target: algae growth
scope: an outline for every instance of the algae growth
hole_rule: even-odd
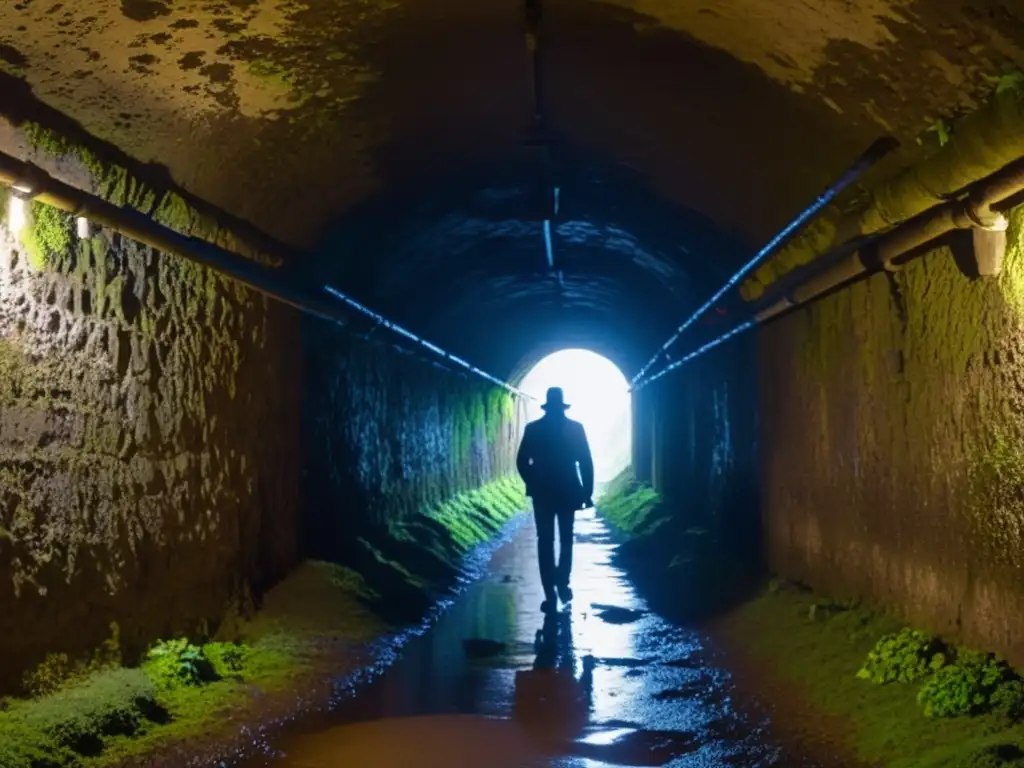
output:
[[[846,745],[852,755],[868,764],[888,768],[921,768],[1024,765],[1024,725],[1021,721],[1021,686],[1015,673],[992,655],[956,648],[927,633],[906,627],[893,618],[851,602],[836,602],[796,585],[775,581],[754,599],[741,606],[725,620],[722,630],[752,662],[796,687],[807,705],[850,724]]]
[[[769,260],[739,287],[741,295],[747,301],[757,300],[780,277],[822,255],[831,248],[857,236],[875,233],[907,220],[940,203],[959,191],[1018,159],[1024,151],[1024,89],[1019,71],[994,78],[992,94],[984,106],[950,123],[943,118],[929,121],[925,127],[924,136],[936,136],[937,149],[917,163],[883,182],[872,185],[865,203],[847,211],[833,204]]]
[[[61,262],[66,259],[72,248],[72,234],[75,220],[72,215],[51,206],[33,201],[30,207],[30,218],[20,236],[25,249],[29,265],[36,271],[43,271],[50,265]]]
[[[116,627],[91,661],[75,664],[54,656],[28,677],[35,696],[0,701],[0,764],[6,768],[98,768],[198,738],[228,738],[249,715],[258,712],[259,700],[273,694],[292,694],[319,678],[339,674],[362,647],[395,627],[373,610],[383,595],[393,601],[399,581],[405,590],[430,594],[445,587],[444,576],[456,577],[461,559],[471,548],[491,538],[526,502],[519,480],[507,477],[458,496],[390,529],[380,549],[373,549],[382,567],[361,571],[330,563],[309,560],[267,595],[262,609],[249,619],[225,622],[219,633],[233,637],[172,638],[156,643],[136,665],[122,666]],[[419,547],[428,544],[445,571],[431,570],[423,558],[406,566],[388,558],[403,541]],[[434,538],[426,543],[421,533],[430,529]]]

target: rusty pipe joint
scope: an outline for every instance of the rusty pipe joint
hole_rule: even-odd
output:
[[[953,223],[959,229],[970,229],[977,228],[989,231],[1006,231],[1009,223],[1005,216],[992,208],[992,202],[984,199],[979,196],[970,196],[958,202],[953,211]]]

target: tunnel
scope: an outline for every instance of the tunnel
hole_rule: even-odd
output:
[[[1011,1],[668,0],[392,0],[6,0],[0,4],[0,768],[192,766],[858,766],[1024,766],[1024,485],[1021,347],[1024,313],[1024,11]],[[550,462],[571,469],[569,496],[548,491]]]

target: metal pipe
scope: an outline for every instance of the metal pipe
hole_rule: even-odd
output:
[[[633,388],[634,392],[745,331],[763,325],[790,310],[807,305],[835,289],[882,269],[899,270],[915,256],[924,255],[923,247],[955,230],[984,229],[997,232],[1005,230],[1007,221],[1002,211],[1004,203],[1024,192],[1024,158],[1020,158],[989,177],[971,186],[963,197],[936,206],[884,233],[844,244],[784,277],[757,302],[756,306],[768,306],[757,311],[753,317],[694,350]]]
[[[766,307],[756,312],[755,318],[761,323],[790,309],[810,302],[820,296],[881,267],[893,271],[903,268],[901,258],[927,244],[956,230],[979,228],[997,231],[1006,228],[1006,218],[999,209],[1000,203],[1024,191],[1024,157],[970,187],[963,197],[936,206],[892,229],[873,238],[837,263],[829,264],[827,255],[807,266],[809,275],[794,288],[770,289],[757,305]]]
[[[173,253],[235,280],[273,299],[308,314],[344,327],[351,319],[343,305],[369,315],[379,324],[415,342],[439,356],[519,396],[531,396],[417,336],[329,286],[317,287],[299,280],[293,274],[259,264],[240,255],[193,237],[180,234],[133,209],[118,206],[57,180],[38,167],[0,152],[0,185],[10,186],[20,195],[85,218],[162,252]]]
[[[133,209],[117,206],[56,179],[38,167],[0,152],[0,184],[8,185],[22,195],[112,229],[131,239],[163,252],[174,253],[234,279],[270,297],[296,308],[336,322],[343,320],[334,316],[331,302],[305,295],[282,273],[197,238],[180,234]]]
[[[769,241],[714,294],[686,320],[678,328],[631,380],[631,387],[635,387],[660,358],[666,355],[669,348],[674,345],[684,331],[694,323],[724,295],[754,269],[759,266],[793,238],[803,227],[838,195],[878,162],[899,146],[899,142],[893,137],[882,137],[874,142],[809,206]]]
[[[535,396],[520,390],[512,385],[497,378],[472,365],[467,361],[448,352],[388,319],[331,286],[324,286],[327,292],[347,305],[373,319],[377,324],[390,330],[420,345],[446,360],[471,372],[480,377],[505,388],[518,396],[536,400]]]

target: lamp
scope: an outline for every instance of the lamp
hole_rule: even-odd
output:
[[[27,223],[27,213],[28,201],[24,194],[15,188],[11,188],[8,210],[8,225],[12,234],[16,236],[20,233]]]

